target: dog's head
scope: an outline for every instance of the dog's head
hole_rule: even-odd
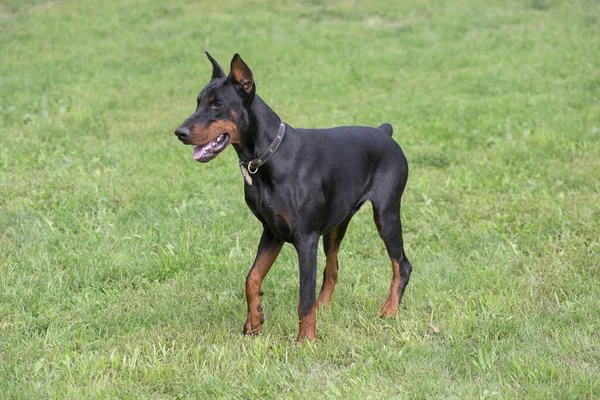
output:
[[[251,70],[237,53],[231,61],[230,75],[226,75],[218,63],[207,51],[206,56],[211,61],[213,69],[211,81],[202,90],[197,97],[196,111],[175,130],[175,134],[185,145],[195,145],[193,155],[195,160],[202,162],[207,162],[213,159],[230,144],[240,143],[242,139],[240,133],[245,131],[250,122],[248,111],[254,97],[256,88]]]

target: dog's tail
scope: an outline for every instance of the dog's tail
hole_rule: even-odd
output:
[[[384,123],[377,128],[390,136],[391,137],[393,133],[393,127],[388,123]]]

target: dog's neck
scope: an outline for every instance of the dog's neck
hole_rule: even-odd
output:
[[[276,138],[281,122],[281,118],[257,95],[254,96],[248,115],[248,128],[241,137],[241,142],[233,144],[238,156],[243,160],[249,161],[254,159],[266,151],[266,150]]]

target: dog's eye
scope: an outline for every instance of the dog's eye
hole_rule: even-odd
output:
[[[218,109],[222,107],[223,105],[224,104],[216,101],[212,103],[211,104],[211,108],[214,109]]]

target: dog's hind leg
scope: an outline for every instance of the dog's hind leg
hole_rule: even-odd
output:
[[[339,267],[338,258],[338,253],[340,245],[345,235],[349,223],[353,215],[353,214],[348,217],[337,227],[323,236],[323,247],[326,257],[326,265],[323,274],[323,281],[319,296],[317,301],[320,306],[327,307],[333,294],[337,280]]]
[[[397,311],[410,277],[412,266],[405,254],[403,246],[402,231],[399,206],[396,210],[379,210],[374,206],[374,219],[380,235],[384,242],[392,264],[392,279],[388,296],[382,305],[379,314],[380,317],[392,317],[396,315]]]
[[[392,279],[388,296],[382,305],[379,313],[380,317],[395,316],[410,278],[412,267],[405,253],[403,246],[402,227],[400,213],[400,201],[407,180],[408,170],[405,163],[395,172],[380,176],[379,181],[372,189],[370,198],[373,206],[374,220],[380,236],[383,240],[392,264]]]

